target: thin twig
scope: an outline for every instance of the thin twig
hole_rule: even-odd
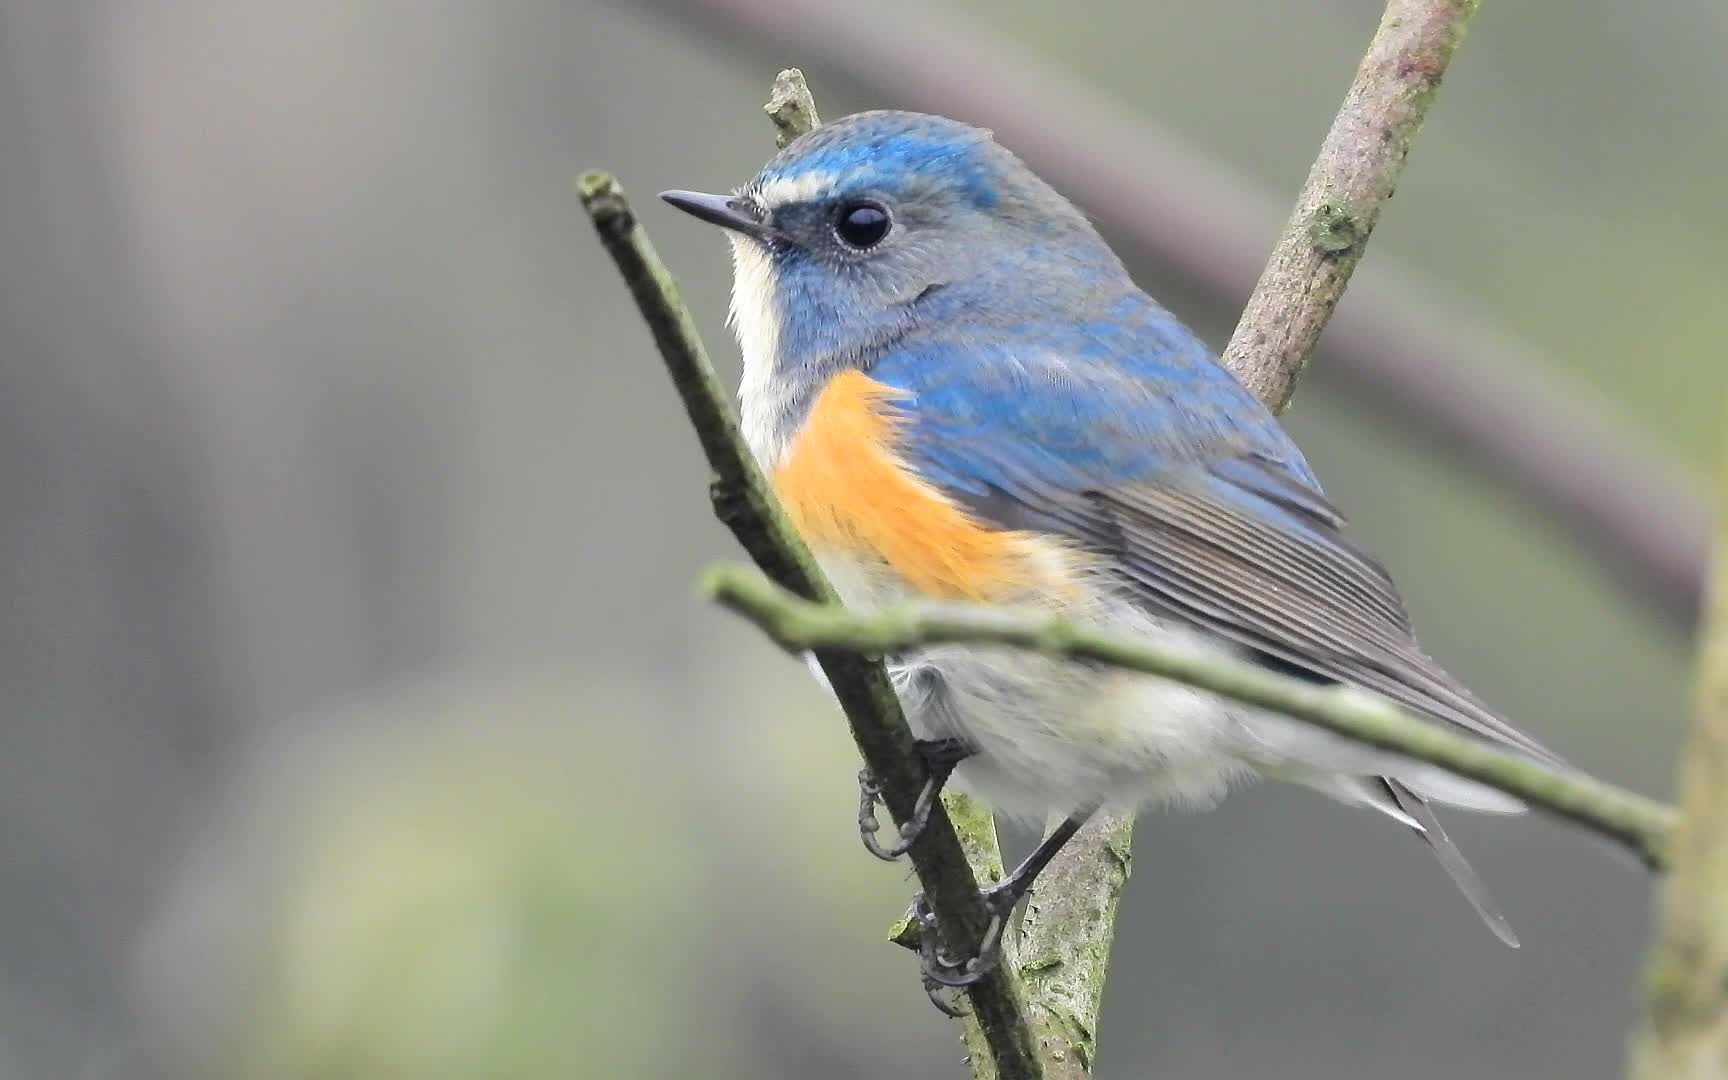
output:
[[[659,6],[702,16],[746,46],[821,59],[833,74],[865,87],[874,100],[940,112],[985,125],[1090,213],[1127,253],[1149,257],[1171,275],[1205,290],[1220,310],[1235,311],[1265,267],[1268,232],[1285,207],[1230,166],[1138,110],[1089,88],[985,23],[918,0],[878,0],[866,6],[841,0],[657,0]],[[1621,587],[1679,631],[1689,632],[1696,619],[1708,553],[1708,515],[1694,485],[1650,440],[1617,417],[1602,400],[1550,375],[1551,364],[1480,317],[1447,302],[1382,251],[1371,276],[1326,331],[1326,370],[1342,389],[1372,398],[1375,414],[1394,416],[1405,431],[1427,433],[1493,483],[1513,490],[1513,504],[1552,519],[1555,540],[1580,546]]]
[[[1441,80],[1477,6],[1476,0],[1391,0],[1299,196],[1292,215],[1243,312],[1222,358],[1239,379],[1278,412],[1284,409],[1365,249],[1384,202],[1390,197]]]
[[[753,572],[722,566],[708,572],[703,587],[717,602],[749,619],[784,648],[799,650],[813,647],[851,649],[865,655],[882,655],[936,644],[961,643],[1008,645],[1062,658],[1085,660],[1168,679],[1292,718],[1417,761],[1429,763],[1514,796],[1624,845],[1654,870],[1664,866],[1675,810],[1576,771],[1557,768],[1418,718],[1375,694],[1350,686],[1322,686],[1274,673],[1248,662],[1100,631],[1057,618],[979,606],[907,606],[866,613],[801,599]]]
[[[1721,514],[1713,585],[1699,640],[1693,728],[1681,757],[1679,791],[1683,817],[1672,843],[1672,869],[1664,885],[1659,932],[1648,963],[1645,1018],[1634,1043],[1630,1075],[1635,1080],[1719,1080],[1728,1057],[1728,863],[1728,460],[1725,456],[1721,478]]]
[[[813,599],[832,603],[836,595],[782,512],[747,449],[734,414],[669,272],[658,258],[617,182],[607,174],[590,172],[578,179],[578,192],[608,253],[612,256],[651,331],[713,471],[710,492],[715,511],[763,571],[782,586]],[[909,820],[926,773],[882,663],[845,651],[818,649],[814,652],[845,714],[862,758],[875,776],[895,822]],[[977,953],[989,919],[977,883],[946,812],[935,811],[909,853],[924,892],[939,917],[945,944],[952,956]],[[1043,1076],[1013,971],[1001,968],[969,989],[970,1001],[1000,1080],[1032,1080]]]
[[[801,69],[791,68],[780,71],[771,87],[770,99],[764,106],[764,111],[778,131],[776,141],[779,148],[784,149],[791,141],[817,127],[820,123],[814,100]]]

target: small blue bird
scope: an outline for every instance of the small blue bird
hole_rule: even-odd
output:
[[[747,440],[794,522],[847,603],[862,608],[909,600],[982,602],[1063,615],[1102,627],[1251,659],[1288,675],[1372,690],[1445,727],[1551,762],[1554,756],[1506,723],[1420,649],[1394,582],[1354,539],[1290,437],[1196,336],[1138,288],[1084,215],[983,130],[936,116],[880,110],[847,117],[796,139],[732,196],[667,191],[669,203],[729,231],[736,271],[730,319],[743,352],[742,419]],[[947,645],[893,658],[890,671],[933,770],[926,801],[951,771],[1002,811],[1040,819],[1052,809],[1075,814],[989,899],[1002,920],[1056,850],[1099,805],[1211,807],[1234,785],[1260,776],[1293,782],[1383,814],[1422,837],[1492,930],[1510,946],[1518,940],[1431,811],[1429,802],[1500,814],[1524,810],[1516,799],[1451,774],[1163,680],[996,648]],[[948,986],[974,980],[992,957],[926,972]]]

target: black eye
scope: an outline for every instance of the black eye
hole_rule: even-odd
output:
[[[868,249],[881,242],[890,230],[891,222],[887,210],[878,204],[861,202],[845,204],[840,208],[835,227],[836,234],[845,244],[858,249]]]

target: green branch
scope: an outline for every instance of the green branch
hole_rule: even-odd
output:
[[[1076,835],[1043,872],[1028,904],[1016,937],[1018,971],[1025,987],[1032,1023],[1041,1036],[1040,1045],[1060,1051],[1059,1075],[1079,1080],[1090,1075],[1118,905],[1130,874],[1133,813],[1103,810]]]
[[[1276,412],[1282,411],[1362,256],[1383,204],[1391,197],[1410,150],[1453,55],[1478,4],[1477,0],[1391,0],[1300,194],[1294,210],[1222,356],[1226,365]]]
[[[707,573],[703,587],[717,602],[750,620],[783,647],[845,649],[874,657],[941,643],[998,644],[1158,676],[1296,719],[1363,743],[1438,766],[1511,795],[1625,845],[1653,869],[1664,866],[1676,815],[1674,809],[1574,771],[1558,769],[1418,718],[1377,695],[1348,686],[1322,686],[1282,676],[1241,660],[1094,630],[1060,619],[986,607],[908,606],[862,615],[835,605],[806,602],[750,571],[720,566]]]

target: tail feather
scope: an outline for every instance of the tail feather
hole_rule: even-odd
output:
[[[1520,947],[1519,940],[1506,918],[1477,875],[1447,835],[1425,799],[1398,780],[1381,778],[1381,783],[1400,813],[1395,815],[1415,824],[1413,831],[1427,843],[1441,865],[1490,930],[1511,949]]]

